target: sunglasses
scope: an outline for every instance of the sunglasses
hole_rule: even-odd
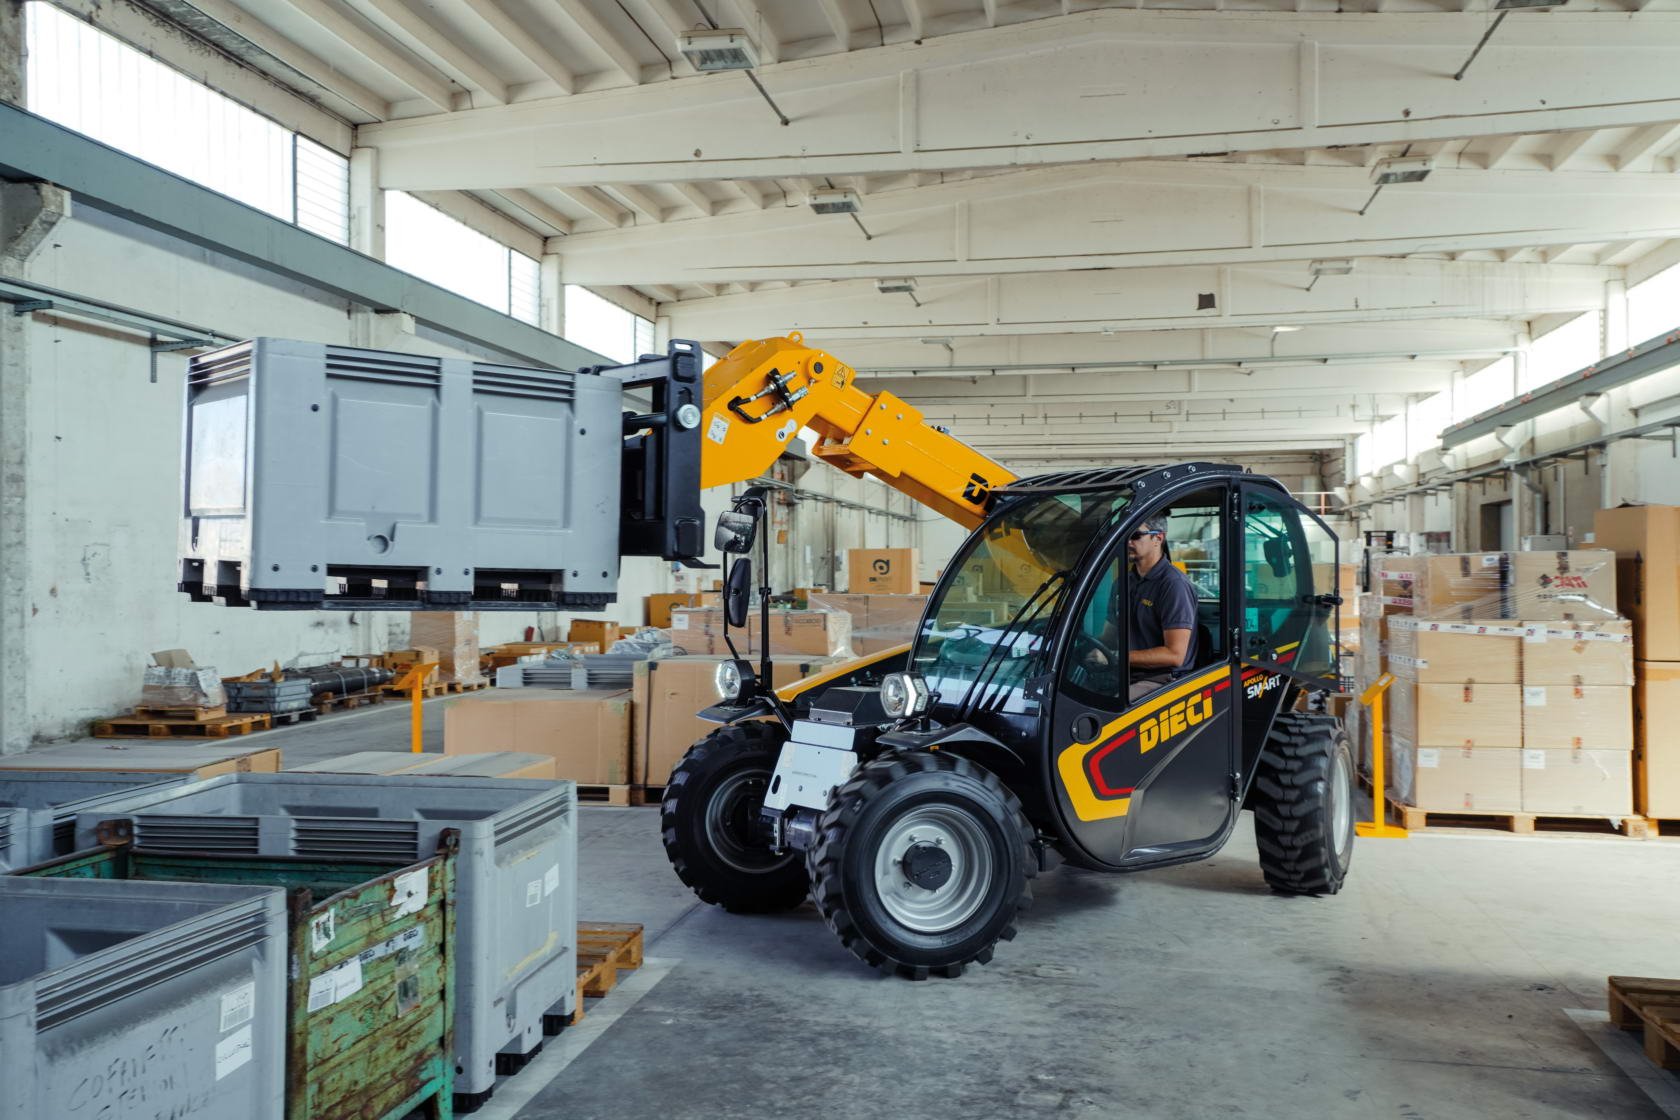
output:
[[[1133,533],[1129,538],[1132,542],[1148,536],[1157,535],[1162,535],[1157,531],[1140,530]]]

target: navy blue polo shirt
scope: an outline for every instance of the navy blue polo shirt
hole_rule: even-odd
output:
[[[1165,646],[1164,630],[1185,629],[1190,630],[1190,644],[1179,670],[1196,664],[1199,623],[1195,591],[1186,575],[1163,556],[1141,579],[1133,572],[1129,580],[1131,608],[1127,622],[1128,650],[1137,650]]]

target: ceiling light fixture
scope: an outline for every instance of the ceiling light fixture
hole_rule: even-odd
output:
[[[914,278],[893,278],[891,279],[877,279],[876,283],[877,291],[882,294],[907,294],[914,305],[919,308],[922,304],[915,294],[917,283]]]
[[[747,77],[776,115],[781,125],[788,126],[789,118],[782,112],[754,73],[759,61],[758,48],[746,30],[738,28],[720,28],[707,10],[696,2],[697,7],[710,27],[678,32],[677,48],[700,73],[736,70],[745,72]]]
[[[830,187],[825,189],[813,189],[808,193],[807,201],[813,213],[820,215],[845,214],[849,216],[868,240],[872,240],[872,236],[857,216],[861,209],[861,197],[853,190]]]
[[[1371,167],[1371,180],[1375,185],[1372,193],[1358,213],[1361,217],[1367,212],[1381,190],[1389,185],[1418,182],[1428,177],[1434,169],[1433,157],[1407,157],[1403,152],[1401,156],[1379,160]]]
[[[1493,7],[1499,13],[1479,41],[1467,60],[1453,76],[1455,81],[1461,81],[1468,69],[1505,18],[1512,10],[1529,9],[1547,9],[1563,6],[1568,0],[1495,0]]]
[[[1309,272],[1312,278],[1305,290],[1309,292],[1322,276],[1342,276],[1350,274],[1354,271],[1354,261],[1347,259],[1333,259],[1331,260],[1314,260],[1309,262]]]

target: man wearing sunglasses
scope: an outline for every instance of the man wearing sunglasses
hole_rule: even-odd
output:
[[[1134,702],[1166,685],[1177,675],[1196,664],[1197,597],[1189,580],[1166,556],[1166,519],[1159,515],[1146,519],[1127,541],[1127,556],[1132,568],[1128,581],[1130,607],[1126,619],[1128,660],[1130,667],[1129,702]],[[1103,642],[1111,647],[1119,632],[1118,599],[1116,595]],[[1108,654],[1094,649],[1087,660],[1099,667],[1109,664]]]

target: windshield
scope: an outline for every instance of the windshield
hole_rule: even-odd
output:
[[[1037,701],[1026,699],[1022,686],[1044,671],[1049,634],[1080,558],[1092,540],[1104,534],[1131,504],[1132,491],[1119,489],[1026,498],[1010,506],[967,541],[926,615],[912,655],[912,668],[924,676],[930,690],[939,694],[939,703],[965,712],[987,708],[1020,714],[1036,710]]]

